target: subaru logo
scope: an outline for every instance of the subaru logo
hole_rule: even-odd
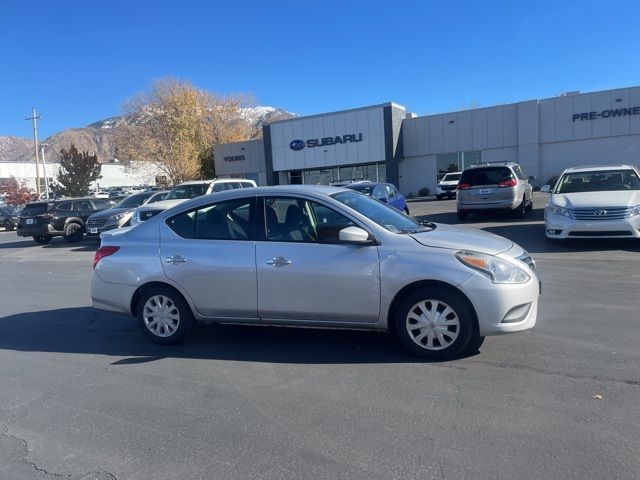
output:
[[[594,213],[595,216],[603,216],[607,215],[607,212],[608,211],[600,209],[602,210],[596,210]]]
[[[290,142],[290,147],[292,150],[297,151],[301,150],[305,148],[305,143],[301,140],[294,140]]]

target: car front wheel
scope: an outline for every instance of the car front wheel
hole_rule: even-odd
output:
[[[164,287],[155,287],[145,291],[139,300],[137,314],[139,326],[145,335],[155,342],[161,344],[173,344],[181,342],[189,332],[193,323],[193,318],[191,310],[181,295],[172,289]]]
[[[6,231],[10,231],[14,230],[14,227],[12,223],[8,221],[6,221],[3,225]]]
[[[80,224],[76,223],[69,223],[65,229],[65,233],[64,238],[67,242],[72,243],[78,242],[78,241],[82,240],[83,234],[83,228]]]
[[[445,288],[435,286],[413,291],[404,297],[400,302],[396,311],[395,320],[395,332],[404,347],[414,354],[427,359],[438,360],[449,358],[461,353],[468,345],[474,333],[473,315],[466,303],[459,295]]]

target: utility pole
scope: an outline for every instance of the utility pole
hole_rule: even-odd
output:
[[[35,152],[36,178],[36,192],[39,199],[40,196],[40,185],[39,162],[38,140],[37,137],[37,119],[41,118],[41,116],[36,114],[35,108],[32,108],[32,117],[25,117],[25,120],[32,120],[33,124],[33,129]]]
[[[43,174],[44,181],[46,196],[48,200],[50,196],[48,180],[46,169],[45,152],[45,144],[40,144],[42,158]]]

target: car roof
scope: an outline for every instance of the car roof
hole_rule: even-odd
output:
[[[495,167],[513,167],[519,165],[515,162],[484,162],[486,163],[475,164],[477,165],[472,165],[464,169],[466,170],[464,171],[468,170],[480,168]],[[455,172],[449,172],[452,173],[457,173]]]
[[[634,169],[634,167],[630,165],[589,165],[585,166],[579,166],[573,167],[566,169],[563,173],[589,172],[594,172],[608,170],[606,171],[615,170],[625,170]]]
[[[223,183],[237,182],[241,181],[250,182],[250,180],[241,178],[220,178],[216,179],[204,180],[199,180],[189,181],[183,182],[175,186],[196,185]]]

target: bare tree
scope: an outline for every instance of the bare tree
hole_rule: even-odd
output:
[[[188,82],[172,78],[155,81],[150,92],[138,95],[125,105],[124,110],[128,120],[121,130],[117,143],[117,157],[131,169],[136,169],[136,159],[151,163],[174,184],[202,177],[203,172],[211,174],[213,145],[251,138],[253,133],[251,124],[245,120],[242,108],[250,104],[251,98],[243,95],[219,96],[195,87]],[[210,168],[202,169],[205,162]]]

